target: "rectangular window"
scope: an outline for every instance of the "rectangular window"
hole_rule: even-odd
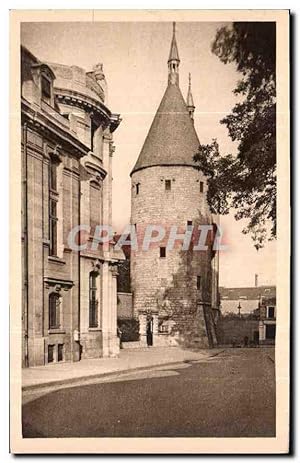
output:
[[[275,316],[275,308],[273,307],[268,307],[268,318],[274,318]]]
[[[165,258],[166,256],[166,247],[160,247],[160,258]]]
[[[41,81],[41,86],[42,98],[46,100],[50,100],[51,96],[51,84],[49,80],[46,77],[42,76]]]
[[[51,160],[50,159],[49,172],[49,186],[51,190],[57,191],[57,163],[56,163]]]
[[[197,278],[197,290],[200,290],[201,288],[201,276],[198,275]]]
[[[90,236],[94,235],[94,234],[96,227],[100,225],[101,221],[101,190],[100,185],[96,184],[96,182],[92,182],[91,184],[90,182],[90,228],[91,226],[90,232]]]
[[[52,256],[56,256],[57,254],[57,224],[58,220],[57,215],[57,201],[53,199],[50,198],[49,203],[49,222],[50,244],[50,255]]]
[[[202,181],[200,181],[200,193],[203,193],[204,189],[204,182]]]
[[[269,339],[273,339],[273,340],[275,339],[276,331],[276,325],[274,324],[270,325],[266,325],[266,338]]]
[[[170,191],[171,189],[171,180],[165,180],[165,189],[166,191]]]
[[[192,230],[193,224],[194,223],[190,220],[188,220],[187,223],[187,228],[188,230]]]
[[[48,363],[50,363],[54,362],[54,347],[56,346],[52,345],[48,345]]]
[[[89,326],[90,328],[97,327],[98,325],[98,310],[97,289],[97,275],[94,271],[90,274],[89,285]]]
[[[60,299],[59,295],[55,293],[51,293],[49,296],[49,329],[56,329],[60,327]]]
[[[97,125],[94,122],[92,117],[91,120],[91,127],[90,131],[91,137],[91,150],[93,153],[95,145],[94,140],[94,136],[97,129]]]
[[[140,187],[140,183],[137,183],[136,186],[136,195],[140,194],[139,193]]]
[[[58,344],[57,357],[57,361],[59,362],[64,360],[64,344]]]

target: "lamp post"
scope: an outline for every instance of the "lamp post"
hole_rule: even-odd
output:
[[[240,318],[241,316],[241,307],[240,300],[237,309],[238,307],[238,314]]]

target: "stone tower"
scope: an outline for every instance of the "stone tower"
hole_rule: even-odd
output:
[[[184,233],[192,230],[196,231],[201,224],[208,225],[214,230],[213,219],[206,200],[207,186],[205,177],[198,168],[193,158],[198,150],[200,143],[194,127],[193,118],[195,108],[191,91],[191,79],[186,103],[179,88],[179,66],[180,62],[175,33],[175,23],[173,23],[173,34],[168,62],[168,85],[136,163],[131,173],[131,224],[135,227],[139,246],[131,251],[131,278],[133,294],[134,313],[140,322],[140,342],[156,345],[172,345],[177,344],[204,347],[216,345],[213,309],[217,309],[217,274],[217,255],[212,246],[213,231],[208,237],[208,246],[206,251],[194,250],[192,244],[196,237],[193,232],[191,244],[183,251],[183,240],[176,240],[173,247],[168,242],[172,226],[177,226],[177,233]],[[148,250],[143,249],[141,245],[147,225],[164,227],[166,234],[161,240],[151,244]]]

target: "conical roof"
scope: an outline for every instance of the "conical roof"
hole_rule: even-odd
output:
[[[138,170],[148,167],[162,165],[166,166],[177,165],[197,166],[192,157],[197,153],[200,143],[183,97],[180,90],[179,86],[169,83],[149,131],[138,159],[131,174]]]

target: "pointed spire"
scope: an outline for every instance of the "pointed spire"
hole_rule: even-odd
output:
[[[191,87],[191,73],[189,73],[189,83],[187,97],[187,106],[191,119],[193,119],[194,115],[195,107],[192,94]]]
[[[178,85],[179,83],[179,65],[180,61],[179,56],[176,39],[176,24],[177,23],[173,22],[173,34],[172,38],[170,51],[168,61],[168,80],[169,84],[173,84]]]
[[[173,22],[173,35],[171,45],[168,62],[169,62],[173,60],[180,62],[178,50],[176,39],[176,24],[177,23]]]

